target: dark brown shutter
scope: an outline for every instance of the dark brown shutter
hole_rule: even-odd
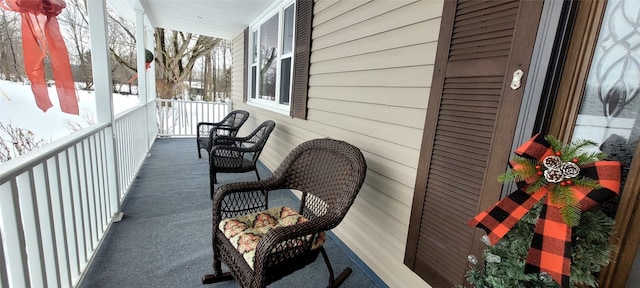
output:
[[[293,117],[306,119],[307,113],[307,101],[309,73],[311,45],[312,20],[313,16],[313,0],[296,0],[295,46],[294,65],[290,114]]]
[[[452,1],[446,0],[444,7],[434,73],[428,106],[406,250],[405,263],[433,287],[451,287],[455,284],[463,284],[467,263],[467,255],[474,253],[481,260],[482,245],[477,239],[485,232],[465,226],[468,221],[499,198],[501,186],[496,179],[505,169],[509,156],[514,131],[522,98],[523,86],[515,91],[509,88],[512,73],[517,69],[525,71],[524,81],[530,60],[542,7],[542,1],[522,0],[504,0],[488,1],[466,0]]]
[[[248,69],[249,58],[248,60],[250,47],[249,44],[249,27],[248,27],[244,30],[243,41],[243,54],[244,52],[243,59],[243,102],[245,103],[247,102],[249,86],[248,88]]]

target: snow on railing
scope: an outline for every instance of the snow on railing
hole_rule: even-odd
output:
[[[128,111],[115,118],[113,128],[110,123],[98,124],[81,130],[22,156],[2,164],[0,168],[0,287],[73,287],[78,283],[112,222],[118,215],[120,205],[143,161],[155,136],[155,102]]]
[[[158,136],[196,136],[197,122],[218,122],[228,114],[231,110],[231,102],[210,102],[182,100],[172,100],[156,99],[158,116],[157,118],[158,124]]]

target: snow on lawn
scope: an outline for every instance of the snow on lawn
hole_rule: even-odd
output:
[[[0,122],[6,125],[10,123],[15,128],[27,129],[34,132],[36,140],[43,139],[47,142],[51,142],[73,133],[69,128],[65,127],[67,121],[82,125],[84,127],[89,126],[85,117],[95,121],[96,115],[95,95],[93,91],[77,90],[79,102],[80,115],[74,115],[63,113],[60,109],[55,86],[49,87],[49,96],[54,106],[44,112],[36,106],[35,99],[30,86],[14,82],[0,80]],[[117,114],[138,105],[139,101],[137,95],[129,95],[113,94],[114,108],[114,113]],[[7,140],[7,137],[0,132],[0,137]]]

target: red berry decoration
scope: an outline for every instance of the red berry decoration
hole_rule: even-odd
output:
[[[568,185],[572,185],[573,184],[572,180],[566,180],[566,184]]]
[[[541,167],[540,165],[536,165],[535,167],[538,171],[539,169],[540,171]]]
[[[542,176],[544,173],[542,171],[538,171],[537,174],[538,176]]]
[[[560,181],[560,186],[564,186],[563,187],[567,185],[568,184],[564,181],[562,181],[561,183]]]
[[[579,159],[575,158],[573,159],[572,160],[573,163],[578,163],[579,161]]]
[[[561,156],[561,152],[560,151],[556,151],[558,152],[555,152],[556,157],[557,156]]]

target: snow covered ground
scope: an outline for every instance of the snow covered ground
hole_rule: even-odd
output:
[[[71,134],[73,131],[66,127],[67,121],[81,125],[85,127],[89,125],[85,117],[95,121],[96,117],[96,110],[95,99],[93,91],[88,91],[78,90],[80,115],[74,115],[63,113],[60,109],[56,92],[55,87],[49,87],[49,96],[54,106],[45,112],[41,110],[36,106],[35,99],[30,86],[19,83],[0,80],[0,122],[6,125],[10,123],[14,127],[31,130],[35,135],[36,140],[43,139],[47,142],[50,142]],[[138,105],[139,101],[137,95],[128,95],[114,94],[114,113],[117,114]],[[6,140],[6,136],[0,130],[0,137]]]

